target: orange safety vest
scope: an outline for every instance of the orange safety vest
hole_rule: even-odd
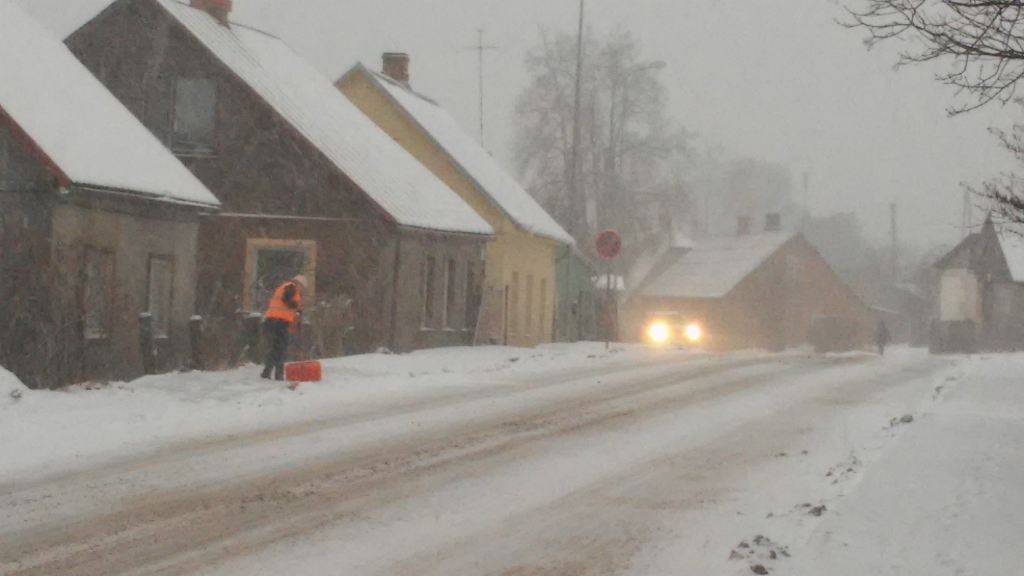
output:
[[[290,324],[293,330],[297,327],[298,314],[301,309],[301,300],[300,287],[295,282],[289,281],[284,283],[276,289],[270,300],[268,308],[265,315],[265,320],[275,319],[284,321]],[[285,292],[288,286],[295,286],[295,295],[294,300],[298,307],[292,309],[285,303],[284,298]]]

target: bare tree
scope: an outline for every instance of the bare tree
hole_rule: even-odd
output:
[[[629,32],[618,30],[601,39],[588,32],[583,43],[587,55],[581,81],[579,184],[586,202],[570,197],[571,163],[574,120],[573,106],[577,51],[576,39],[569,35],[542,30],[539,45],[529,53],[526,64],[533,80],[519,97],[516,112],[518,130],[514,140],[518,167],[530,191],[569,229],[587,237],[598,229],[615,228],[632,244],[658,227],[666,214],[677,214],[685,210],[687,164],[689,135],[667,116],[666,91],[656,72],[665,64],[644,61],[641,47]],[[589,238],[576,238],[583,245],[590,246]]]
[[[1012,172],[1006,172],[985,182],[980,188],[968,187],[974,194],[988,201],[989,207],[1006,221],[1014,223],[1024,223],[1024,177]],[[1000,140],[1004,148],[1012,154],[1018,165],[1024,166],[1024,123],[1018,123],[1008,132],[1003,130],[993,129],[992,131]]]
[[[1024,6],[1020,0],[848,0],[853,7],[847,7],[849,18],[842,23],[848,27],[866,29],[869,35],[865,42],[870,47],[889,40],[904,39],[906,48],[900,51],[898,66],[933,61],[950,60],[950,69],[937,78],[967,96],[967,100],[950,108],[950,114],[956,114],[975,109],[995,101],[1006,103],[1013,99],[1017,84],[1024,76]]]

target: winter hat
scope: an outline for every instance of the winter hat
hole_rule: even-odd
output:
[[[306,276],[301,274],[294,277],[293,281],[300,285],[304,289],[308,287],[308,280]]]

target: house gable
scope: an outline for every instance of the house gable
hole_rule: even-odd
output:
[[[476,184],[419,126],[383,91],[375,83],[370,72],[360,65],[336,83],[337,88],[358,108],[415,158],[454,191],[492,226],[499,235],[513,230],[517,227],[506,214],[494,205],[490,199],[480,191]]]

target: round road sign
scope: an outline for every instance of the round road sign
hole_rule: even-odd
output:
[[[620,253],[622,245],[621,237],[617,232],[609,230],[599,234],[596,240],[597,253],[603,258],[608,259],[616,258]]]

